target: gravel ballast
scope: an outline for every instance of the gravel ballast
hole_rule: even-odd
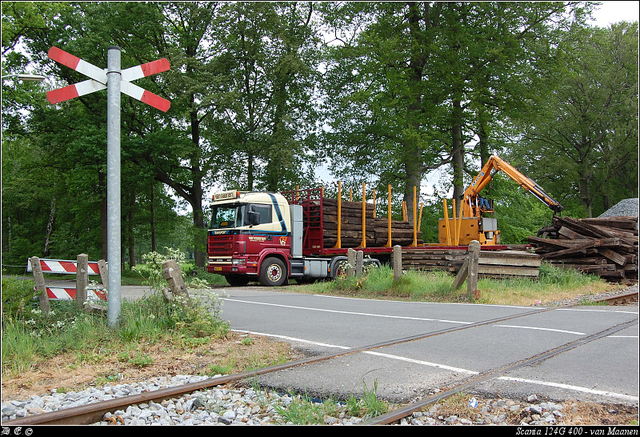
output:
[[[293,424],[282,414],[296,399],[291,395],[244,388],[232,389],[214,388],[193,392],[177,399],[165,400],[159,403],[151,401],[130,406],[125,409],[105,414],[103,420],[92,425],[280,425]],[[413,413],[395,424],[402,425],[553,425],[564,424],[565,416],[578,410],[579,404],[572,402],[556,403],[539,399],[534,393],[524,400],[470,398],[463,406],[456,409],[446,405],[434,404],[422,411]],[[201,381],[207,378],[202,376],[178,375],[171,378],[162,377],[152,378],[146,381],[104,386],[100,388],[93,387],[77,392],[58,393],[54,390],[49,394],[42,396],[33,395],[29,399],[2,403],[2,421],[89,404],[100,401]],[[331,410],[333,415],[325,415],[322,419],[324,425],[366,425],[366,417],[349,416],[346,404],[338,403]],[[626,407],[612,405],[605,408],[608,414],[624,413],[624,417],[634,413]]]

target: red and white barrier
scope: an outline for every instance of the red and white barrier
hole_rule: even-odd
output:
[[[39,259],[42,273],[59,274],[78,274],[77,261],[69,260],[43,259]],[[49,299],[54,300],[76,300],[76,287],[66,287],[46,286],[46,293]],[[98,300],[107,300],[107,292],[103,289],[99,289],[86,288],[87,296],[87,301]],[[100,270],[98,262],[94,261],[88,261],[87,266],[87,275],[100,275]],[[32,261],[30,257],[27,264],[27,272],[33,272]],[[44,280],[41,274],[39,277],[44,287]],[[38,280],[36,277],[36,284],[38,284]],[[34,271],[34,278],[37,275]]]
[[[77,261],[67,260],[40,259],[40,263],[43,273],[72,274],[77,274]],[[98,263],[89,261],[88,266],[88,275],[99,275],[100,273]],[[31,263],[31,259],[28,259],[27,272],[32,272],[33,270]]]
[[[48,298],[52,300],[75,300],[76,296],[76,288],[52,287],[46,287]],[[87,301],[96,300],[107,300],[107,296],[105,291],[101,290],[87,289]]]

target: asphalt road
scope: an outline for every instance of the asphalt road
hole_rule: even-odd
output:
[[[484,372],[518,363],[552,349],[579,342],[575,347],[531,365],[506,370],[485,381],[475,384],[467,390],[483,395],[519,398],[532,395],[557,401],[572,399],[598,402],[638,404],[638,306],[587,306],[552,310],[528,314],[541,308],[493,305],[426,303],[368,300],[295,293],[295,287],[289,287],[286,292],[258,286],[220,288],[215,291],[223,298],[222,318],[230,322],[231,329],[253,335],[261,335],[288,342],[311,356],[346,352],[345,356],[260,376],[257,382],[268,387],[305,392],[311,396],[345,398],[376,388],[376,393],[385,399],[398,402],[409,402],[476,379]],[[122,286],[122,299],[136,299],[149,292],[148,287]],[[424,338],[355,353],[349,351],[400,339],[422,335],[433,334]],[[592,335],[630,322],[626,328],[590,341]]]
[[[590,306],[547,311],[528,315],[535,308],[491,305],[397,302],[344,298],[273,291],[268,288],[250,286],[217,290],[223,297],[222,318],[229,320],[232,329],[285,341],[310,354],[329,354],[430,333],[438,334],[421,339],[343,356],[308,366],[302,366],[258,377],[261,384],[278,388],[300,390],[315,396],[347,397],[351,394],[358,395],[377,386],[377,395],[399,402],[407,402],[477,378],[482,373],[527,359],[578,340],[583,341],[574,348],[531,365],[496,374],[494,378],[473,386],[473,391],[491,396],[520,397],[533,394],[558,401],[570,399],[589,401],[638,404],[638,306],[614,307]],[[589,336],[619,325],[636,321],[621,331],[588,342]],[[510,316],[522,316],[473,327],[468,325]],[[450,328],[465,328],[446,333]]]

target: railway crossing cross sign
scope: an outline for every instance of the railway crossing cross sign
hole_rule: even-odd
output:
[[[79,58],[56,47],[51,47],[48,53],[49,58],[85,75],[91,79],[48,92],[47,99],[52,105],[57,103],[107,88],[107,71],[99,68]],[[121,79],[120,86],[121,92],[166,113],[170,106],[169,101],[135,85],[131,81],[169,70],[170,66],[167,58],[157,60],[120,71]]]
[[[115,45],[108,48],[107,70],[103,70],[56,47],[52,47],[48,52],[49,58],[89,77],[88,80],[48,92],[47,97],[51,105],[107,88],[107,229],[108,275],[108,326],[115,327],[119,322],[121,303],[121,273],[120,269],[121,259],[121,210],[120,203],[121,189],[120,166],[121,155],[120,146],[120,96],[121,92],[165,112],[171,107],[169,101],[131,83],[131,81],[169,70],[170,66],[167,59],[162,59],[121,70],[121,49]]]

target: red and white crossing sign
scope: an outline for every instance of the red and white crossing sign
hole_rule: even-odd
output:
[[[48,92],[46,97],[50,103],[54,104],[107,88],[107,70],[95,66],[67,52],[56,47],[51,47],[48,53],[49,58],[55,61],[89,77],[91,79]],[[169,101],[134,84],[131,81],[169,70],[170,66],[167,58],[158,60],[132,67],[121,71],[121,79],[120,88],[121,92],[166,113],[170,106]]]

